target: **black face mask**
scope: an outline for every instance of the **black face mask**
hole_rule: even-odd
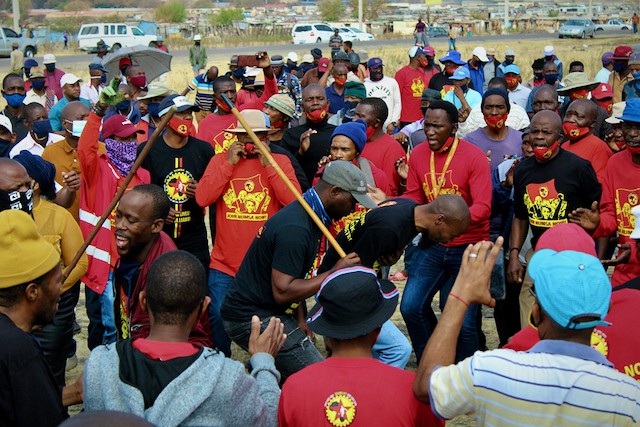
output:
[[[319,72],[318,70],[318,77],[321,78],[322,78],[322,76],[326,73],[324,72]]]
[[[428,63],[428,67],[429,66],[431,67],[435,65],[435,61],[434,58],[428,57],[427,59]]]
[[[370,79],[373,81],[380,81],[384,76],[382,71],[378,71],[376,72],[371,71],[370,74]]]
[[[427,111],[428,111],[428,107],[421,107],[421,109],[423,116],[425,116]]]
[[[13,146],[12,142],[9,140],[2,138],[0,138],[0,157],[9,157],[9,152]]]
[[[358,101],[351,101],[350,103],[349,101],[348,108],[351,110],[355,109],[359,103]]]
[[[31,215],[33,208],[33,190],[30,189],[24,192],[0,190],[0,211],[11,210],[21,210]]]

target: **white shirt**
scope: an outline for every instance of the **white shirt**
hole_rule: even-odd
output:
[[[531,89],[528,88],[519,83],[517,87],[513,90],[509,90],[508,93],[509,100],[512,105],[514,104],[518,105],[523,108],[526,108],[527,103],[528,99]]]
[[[44,107],[46,107],[46,93],[41,96],[36,93],[33,89],[30,89],[26,94],[25,98],[23,102],[24,105],[27,105],[31,103],[36,102],[40,104]],[[54,104],[58,102],[58,98],[54,95]]]
[[[44,149],[40,144],[35,141],[29,132],[22,140],[15,144],[13,148],[9,151],[9,157],[12,158],[17,155],[24,150],[28,151],[34,155],[41,156]],[[64,137],[60,135],[54,133],[50,133],[47,141],[46,146],[64,139]]]
[[[481,127],[486,127],[486,123],[483,116],[480,104],[472,109],[467,119],[464,123],[459,123],[458,127],[458,131],[456,135],[460,138],[464,138],[467,134]],[[523,108],[516,104],[512,104],[506,122],[506,126],[520,131],[530,125],[530,120],[524,108]]]
[[[88,100],[92,106],[97,103],[100,92],[104,89],[104,85],[100,84],[97,89],[91,85],[91,81],[87,83],[82,85],[80,93],[80,98]]]
[[[611,71],[606,68],[603,67],[596,75],[594,79],[594,81],[601,83],[608,83],[610,74],[611,74]]]
[[[380,81],[374,82],[368,76],[364,81],[367,97],[373,97],[382,99],[385,103],[389,111],[388,117],[384,124],[385,128],[389,123],[394,122],[398,123],[400,118],[402,105],[401,100],[401,96],[399,86],[396,80],[392,77],[384,76]]]

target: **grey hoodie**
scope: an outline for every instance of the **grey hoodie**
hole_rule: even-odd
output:
[[[251,359],[252,371],[250,377],[246,374],[242,364],[225,357],[222,353],[206,348],[197,360],[162,391],[152,406],[145,410],[142,393],[137,389],[121,381],[119,375],[119,358],[115,344],[95,347],[86,363],[84,373],[84,407],[86,411],[111,410],[135,414],[160,427],[181,426],[278,426],[277,414],[280,391],[278,384],[280,376],[275,367],[273,357],[266,353],[255,354]]]

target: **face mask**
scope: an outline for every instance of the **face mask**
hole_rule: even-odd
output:
[[[587,97],[589,93],[590,92],[586,89],[582,89],[578,90],[570,91],[569,95],[571,100],[582,99],[588,98]]]
[[[423,67],[427,67],[429,65],[429,61],[426,59],[424,59],[420,61],[420,66]]]
[[[32,214],[33,206],[33,190],[30,189],[24,192],[14,191],[6,191],[0,190],[0,211],[11,210],[20,210],[25,212],[30,215]]]
[[[449,137],[445,143],[437,152],[440,153],[446,152],[449,150],[453,143],[455,139],[454,137]]]
[[[192,121],[183,119],[176,118],[174,117],[169,121],[168,126],[182,137],[189,136],[193,128],[193,124]]]
[[[21,94],[10,94],[12,95],[3,94],[3,96],[7,102],[9,106],[13,107],[14,108],[18,108],[22,105],[24,100],[26,96]]]
[[[297,70],[298,68],[296,63],[289,61],[287,63],[287,67],[291,70]]]
[[[373,72],[374,71],[370,72],[370,79],[373,81],[380,81],[383,77],[383,72],[379,71]]]
[[[51,124],[49,120],[39,120],[41,121],[36,121],[32,123],[33,127],[33,131],[36,135],[37,137],[42,139],[48,136],[49,132],[50,134],[52,130]]]
[[[216,100],[215,102],[218,108],[224,112],[229,113],[231,112],[231,108],[226,104],[226,102],[220,100]]]
[[[120,112],[128,112],[131,106],[131,101],[129,100],[125,100],[120,102],[115,105],[115,109]]]
[[[421,109],[423,117],[425,116],[427,111],[428,111],[428,107],[421,107]]]
[[[514,76],[509,76],[511,77],[505,77],[506,82],[508,87],[510,88],[514,88],[518,86],[519,81],[518,77]]]
[[[314,123],[319,123],[323,121],[326,117],[328,113],[328,105],[326,108],[313,111],[309,113],[305,112],[305,116],[306,116],[308,120]]]
[[[285,127],[285,123],[281,120],[279,120],[279,121],[272,124],[271,128],[278,129],[283,129]]]
[[[145,87],[147,83],[146,78],[147,77],[143,75],[139,75],[134,77],[130,78],[130,82],[133,86],[140,87],[140,88]]]
[[[559,78],[559,74],[546,74],[545,76],[545,80],[547,84],[552,85],[554,85],[558,79]]]
[[[46,64],[45,66],[46,70],[50,72],[54,72],[56,67],[55,68],[55,63],[51,64]]]
[[[359,103],[358,101],[352,101],[348,104],[348,108],[351,110],[355,109]]]
[[[605,109],[609,115],[611,115],[613,108],[613,101],[596,101],[596,104],[601,107]]]
[[[429,58],[431,57],[427,58],[428,67],[429,66],[434,66],[435,62],[434,58]]]
[[[554,56],[552,55],[550,56],[545,56],[545,61],[549,62],[553,60]]]
[[[631,155],[636,155],[640,154],[640,146],[631,146],[627,145],[626,148],[627,152],[628,150]]]
[[[536,73],[534,73],[534,79],[537,80],[542,80],[544,77],[544,73],[540,72]]]
[[[335,83],[339,86],[344,86],[347,80],[346,78],[340,77],[342,78],[337,78],[335,79]]]
[[[632,77],[635,79],[640,79],[640,72],[636,72],[638,73],[632,73]]]
[[[128,174],[132,167],[136,157],[138,144],[136,140],[129,142],[122,142],[108,137],[104,142],[107,155],[110,161],[118,170],[121,176],[125,176]]]
[[[460,86],[460,87],[463,92],[467,92],[468,88],[468,84],[467,84]]]
[[[555,141],[550,147],[537,147],[533,148],[533,151],[535,158],[541,162],[544,162],[551,158],[554,152],[559,146],[559,142]]]
[[[621,150],[625,148],[626,146],[626,142],[624,140],[620,141],[616,140],[614,142],[619,150]]]
[[[513,60],[511,59],[505,59],[504,63],[507,65],[511,65],[513,62]]]
[[[158,113],[160,112],[160,103],[158,102],[150,102],[147,106],[147,111],[151,117],[158,117]]]
[[[326,72],[322,72],[318,71],[318,77],[321,78],[322,78],[325,73]]]
[[[446,74],[450,76],[455,72],[456,68],[446,68],[445,71]]]
[[[39,91],[43,89],[44,89],[46,83],[45,80],[41,80],[39,79],[37,80],[33,80],[31,81],[32,87],[34,90]]]
[[[614,71],[615,71],[619,73],[623,72],[626,68],[627,66],[627,62],[614,61],[613,64]]]
[[[103,74],[100,79],[100,84],[106,84],[107,82],[107,78],[106,74]]]
[[[586,135],[590,132],[590,127],[579,127],[572,123],[564,122],[562,126],[563,132],[570,141],[574,141],[579,139]]]
[[[79,138],[80,137],[87,122],[86,120],[75,120],[73,121],[72,122],[72,129],[70,132],[69,130],[65,128],[66,131],[72,134],[72,136]]]
[[[242,79],[244,76],[244,70],[243,68],[239,68],[235,70],[234,69],[233,76],[237,79]]]
[[[508,113],[507,113],[502,116],[491,116],[489,117],[485,116],[484,118],[485,122],[489,128],[496,130],[500,130],[501,129],[505,126]]]
[[[366,140],[368,140],[375,134],[376,130],[374,127],[370,126],[368,126],[366,130]]]

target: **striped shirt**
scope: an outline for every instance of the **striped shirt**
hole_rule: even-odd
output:
[[[196,90],[195,104],[203,110],[210,111],[213,103],[214,94],[213,85],[213,81],[207,81],[206,72],[195,77],[188,85],[188,89],[191,91]]]
[[[516,352],[509,350],[498,350],[476,353],[458,364],[438,368],[432,373],[429,386],[432,411],[442,419],[451,419],[462,414],[475,415],[477,426],[632,426],[640,422],[640,384],[629,377],[615,370],[602,354],[588,346],[566,341],[543,340],[527,352]]]

